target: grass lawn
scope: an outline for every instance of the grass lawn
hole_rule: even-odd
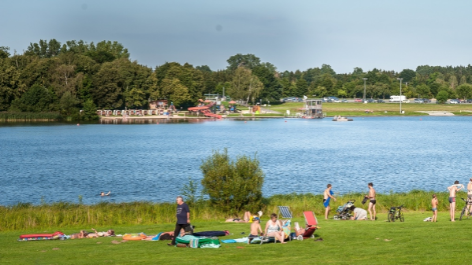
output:
[[[316,242],[311,239],[280,244],[249,245],[240,243],[232,244],[222,244],[221,249],[195,249],[170,247],[166,245],[169,241],[150,242],[146,241],[130,241],[118,244],[111,244],[112,240],[122,240],[119,238],[82,239],[57,241],[17,242],[19,234],[45,232],[43,231],[17,231],[0,233],[0,263],[5,264],[164,264],[229,264],[233,263],[256,264],[302,264],[325,263],[348,264],[418,264],[446,264],[451,263],[464,264],[469,262],[469,248],[472,219],[453,222],[448,221],[448,212],[439,212],[438,223],[423,222],[424,218],[431,216],[431,212],[406,212],[404,222],[387,223],[385,213],[379,214],[377,221],[348,221],[322,220],[319,215],[320,228],[316,233],[316,237],[322,237],[323,241]],[[224,238],[238,238],[244,236],[240,232],[248,233],[249,224],[210,222],[195,223],[197,231],[210,230],[228,230],[233,234]],[[143,232],[149,235],[162,231],[173,230],[173,224],[159,224],[150,226],[127,226],[113,227],[117,233]],[[61,228],[47,229],[48,233],[59,230],[67,234],[78,232],[79,228]],[[99,231],[108,229],[108,227],[96,227]],[[303,222],[302,218],[297,218],[293,221]],[[262,220],[264,226],[267,217]]]
[[[323,112],[327,113],[328,116],[340,115],[351,116],[384,116],[399,115],[399,104],[395,103],[370,103],[366,104],[360,103],[323,103]],[[460,113],[460,111],[472,111],[472,104],[425,104],[403,103],[402,108],[406,113],[402,115],[428,115],[423,113],[419,113],[416,111],[447,111],[455,113]],[[272,106],[270,109],[284,113],[288,110],[290,110],[292,114],[298,112],[298,109],[303,107],[303,103],[299,102],[300,103],[285,103],[280,105]],[[365,114],[365,110],[370,110],[374,112]],[[462,113],[462,115],[467,115],[472,113]]]

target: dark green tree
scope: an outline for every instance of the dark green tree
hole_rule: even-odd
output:
[[[446,91],[445,90],[441,90],[441,92],[440,90],[436,97],[437,102],[443,104],[447,101],[449,97],[449,93]]]
[[[229,65],[228,64],[227,70],[235,70],[239,67],[242,66],[252,70],[255,67],[261,65],[261,63],[260,58],[259,58],[252,54],[248,54],[244,55],[240,54],[238,54],[231,56],[227,61]]]
[[[34,85],[23,94],[21,98],[13,100],[11,107],[11,109],[15,111],[30,112],[41,112],[50,111],[50,104],[52,103],[52,99],[48,89],[40,85]]]
[[[414,70],[408,69],[404,69],[399,75],[400,78],[403,78],[403,82],[411,82],[416,76],[416,72]]]

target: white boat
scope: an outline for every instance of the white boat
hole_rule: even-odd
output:
[[[345,117],[341,116],[334,116],[332,121],[342,122],[353,121],[353,119],[349,119]]]

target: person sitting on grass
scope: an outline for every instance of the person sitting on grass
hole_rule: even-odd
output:
[[[261,235],[263,235],[262,229],[260,223],[260,218],[258,217],[254,217],[253,221],[250,227],[250,233],[248,237],[248,244],[250,243],[252,239],[259,237]]]
[[[282,225],[278,219],[277,221],[277,215],[273,212],[270,217],[271,218],[266,224],[265,231],[264,235],[268,237],[273,237],[277,240],[284,244],[285,236],[284,231],[283,233]]]
[[[105,232],[99,232],[93,228],[91,229],[95,232],[93,233],[88,233],[86,236],[86,238],[93,238],[104,237],[115,236],[114,230],[109,230]]]
[[[353,214],[350,219],[353,220],[367,220],[367,211],[361,208],[358,208],[353,205],[350,208]]]

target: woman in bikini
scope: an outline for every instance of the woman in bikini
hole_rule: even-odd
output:
[[[271,214],[271,218],[266,224],[265,231],[264,235],[270,237],[274,237],[279,241],[282,243],[287,243],[283,241],[285,238],[281,223],[277,219],[277,215],[274,213]]]

